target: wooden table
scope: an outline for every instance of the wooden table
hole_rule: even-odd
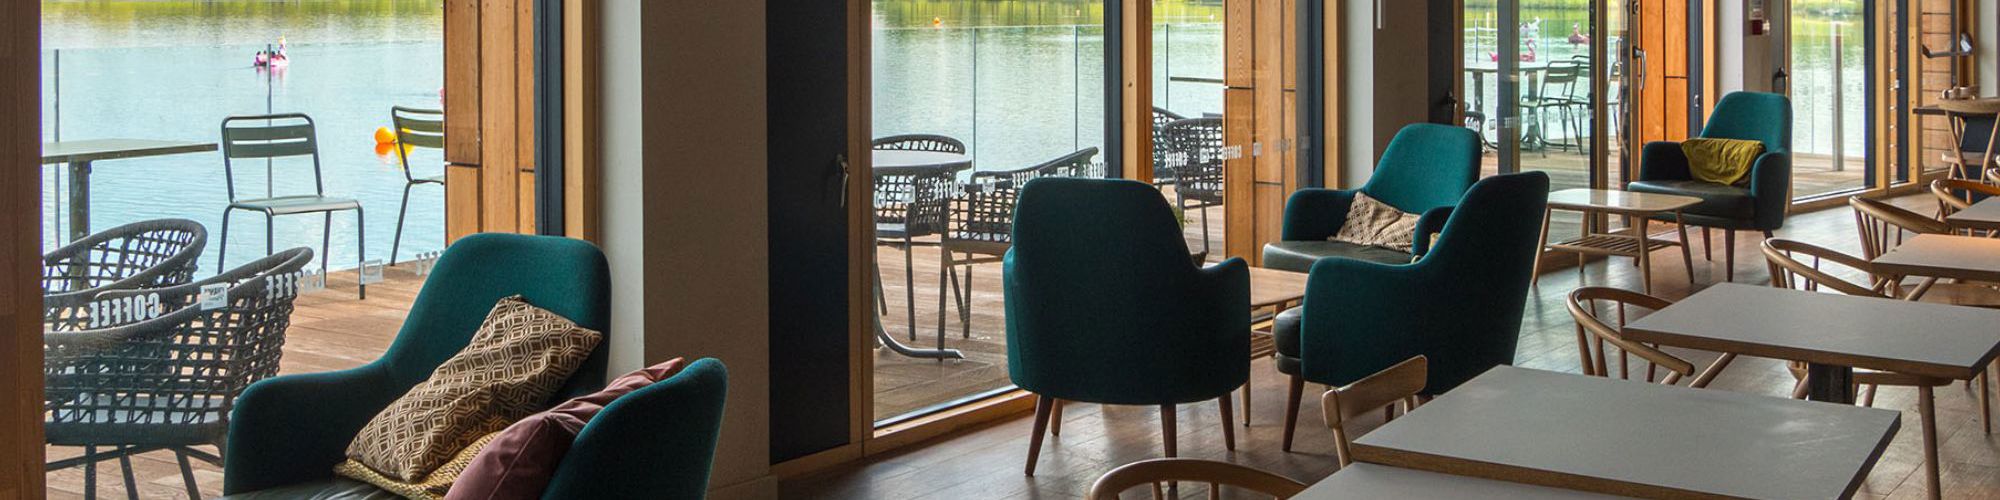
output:
[[[2000,281],[2000,239],[1936,234],[1920,234],[1871,261],[1877,272],[1898,277],[1912,276],[1979,281]]]
[[[1651,237],[1646,231],[1650,217],[1671,212],[1678,222],[1682,209],[1702,202],[1699,198],[1685,196],[1596,189],[1567,189],[1550,193],[1540,232],[1542,245],[1546,250],[1578,253],[1578,272],[1582,274],[1583,256],[1589,254],[1634,257],[1641,269],[1643,292],[1651,293],[1650,253],[1657,246],[1680,245],[1690,284],[1693,280],[1691,255],[1685,225],[1676,224],[1679,234],[1679,241]],[[1549,225],[1555,210],[1582,211],[1584,222],[1578,239],[1549,244]],[[1628,218],[1628,230],[1623,234],[1594,231],[1591,223],[1596,214],[1618,215]],[[1538,256],[1533,267],[1533,276],[1539,281],[1541,262]]]
[[[1624,334],[1633,341],[1804,362],[1809,364],[1809,398],[1847,404],[1854,402],[1853,368],[1863,368],[1945,379],[1970,380],[2000,352],[2000,311],[1966,307],[1725,283],[1718,284],[1626,326]]]
[[[89,180],[94,162],[99,161],[215,151],[218,144],[141,139],[94,139],[86,140],[42,143],[42,165],[67,164],[70,181],[68,192],[70,208],[69,220],[70,224],[69,241],[76,241],[90,234],[90,209]]]
[[[2000,198],[1988,198],[1978,202],[1967,208],[1951,215],[1946,217],[1946,222],[1955,228],[1993,231],[2000,230]]]
[[[1847,498],[1853,495],[1900,426],[1900,412],[1802,401],[1717,390],[1697,389],[1499,366],[1353,442],[1352,448],[1359,461],[1453,474],[1620,495],[1686,498]]]
[[[1302,303],[1309,274],[1250,266],[1249,270],[1252,319],[1252,327],[1249,332],[1250,354],[1252,360],[1275,355],[1275,338],[1271,331],[1271,324],[1276,314]],[[1243,389],[1241,418],[1244,426],[1249,426],[1251,415],[1251,384],[1247,382]]]
[[[1519,483],[1357,462],[1314,484],[1291,500],[1375,499],[1490,499],[1505,500],[1522,499],[1580,500],[1624,498],[1610,495]]]

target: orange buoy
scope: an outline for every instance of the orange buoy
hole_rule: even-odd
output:
[[[392,143],[377,143],[374,148],[374,152],[377,156],[388,157],[396,152],[396,144]]]
[[[396,134],[388,127],[379,127],[374,133],[374,140],[379,144],[392,144],[396,142]]]

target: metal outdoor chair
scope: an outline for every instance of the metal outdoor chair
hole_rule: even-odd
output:
[[[1170,152],[1166,142],[1163,138],[1163,130],[1166,124],[1187,118],[1169,110],[1159,107],[1153,107],[1151,114],[1152,129],[1151,130],[1154,173],[1153,177],[1156,185],[1173,183],[1178,180],[1173,166],[1167,164],[1166,158]]]
[[[48,445],[84,447],[82,456],[46,463],[48,472],[83,465],[86,492],[96,492],[96,463],[116,458],[121,464],[128,494],[137,496],[130,456],[164,449],[175,453],[189,498],[202,498],[189,463],[190,457],[221,466],[220,456],[193,448],[201,444],[223,448],[235,399],[253,382],[276,375],[299,281],[297,272],[312,260],[312,250],[302,247],[278,253],[208,279],[163,289],[107,291],[92,305],[81,305],[65,317],[86,318],[74,328],[44,333],[44,433]],[[217,284],[229,286],[219,306],[204,307],[200,289]]]
[[[1209,252],[1208,243],[1210,236],[1207,208],[1224,204],[1224,143],[1222,118],[1204,118],[1179,119],[1162,127],[1160,134],[1167,145],[1167,163],[1176,173],[1176,205],[1184,226],[1187,221],[1187,208],[1199,209],[1203,254]]]
[[[974,264],[1000,262],[1011,247],[1014,211],[1019,190],[1032,180],[1045,177],[1096,177],[1094,158],[1100,151],[1094,147],[1076,151],[1043,163],[1015,170],[974,172],[972,181],[952,197],[950,208],[950,223],[941,240],[940,267],[944,272],[940,277],[939,334],[941,338],[946,324],[943,287],[949,282],[962,328],[962,338],[970,338],[971,297]],[[964,265],[963,287],[957,269],[958,265]],[[966,254],[962,260],[955,253]]]
[[[230,201],[224,212],[217,268],[225,268],[230,215],[239,210],[264,213],[267,221],[266,241],[267,254],[275,251],[274,224],[276,216],[320,213],[324,216],[323,242],[320,250],[322,275],[327,273],[333,213],[347,210],[355,213],[357,249],[357,263],[365,266],[365,219],[360,201],[352,198],[326,196],[313,119],[303,114],[277,114],[272,115],[238,116],[226,118],[221,125],[222,143],[226,180]],[[269,161],[309,156],[313,171],[314,190],[309,194],[276,195],[267,178],[267,198],[240,198],[235,183],[235,159],[263,159]],[[366,284],[360,284],[358,294],[363,300],[366,296]]]
[[[956,180],[956,172],[950,166],[874,168],[874,203],[877,244],[899,247],[904,252],[906,282],[906,303],[908,310],[909,339],[915,340],[914,271],[912,249],[920,243],[916,239],[940,234],[945,230],[947,206]],[[881,290],[880,267],[876,264],[877,301],[881,312],[887,312],[887,302]]]
[[[922,151],[965,154],[967,150],[966,145],[960,140],[946,136],[931,134],[905,134],[878,138],[873,141],[872,146],[874,150],[901,151]]]
[[[46,254],[43,258],[43,277],[45,323],[63,322],[73,306],[87,303],[103,292],[113,290],[169,287],[189,283],[198,269],[198,258],[205,247],[206,229],[198,223],[183,219],[162,219],[128,224],[94,234]]]
[[[444,115],[441,110],[421,109],[395,106],[391,112],[398,147],[397,152],[406,181],[403,191],[389,265],[396,265],[412,188],[427,184],[444,187],[446,180],[444,173],[433,176],[418,177],[412,168],[409,157],[413,149],[422,148],[440,150],[444,149]]]

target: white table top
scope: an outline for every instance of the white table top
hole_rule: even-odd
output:
[[[1846,498],[1856,491],[1900,426],[1901,412],[1706,389],[1696,389],[1500,366],[1356,440],[1352,447],[1359,460],[1379,464],[1604,493],[1648,497]]]
[[[42,143],[42,164],[51,164],[93,161],[215,151],[219,147],[214,143],[210,143],[141,139],[130,139],[110,138]]]
[[[1714,286],[1627,325],[1624,334],[1634,341],[1763,357],[1896,372],[1949,379],[1969,379],[2000,351],[2000,311],[1978,308],[1725,283]]]
[[[1620,213],[1647,214],[1678,210],[1700,203],[1701,199],[1689,196],[1612,190],[1575,188],[1561,190],[1549,193],[1548,206],[1558,209],[1603,211]]]
[[[887,168],[912,168],[949,166],[955,170],[962,169],[970,166],[972,159],[968,154],[922,151],[882,150],[873,150],[872,157],[873,167],[878,169]]]
[[[2000,281],[2000,239],[1936,234],[1920,234],[1871,261],[1879,271],[1893,275],[1952,278],[1980,281]]]
[[[1595,493],[1402,468],[1356,462],[1294,496],[1292,500],[1380,499],[1427,500],[1488,499],[1503,500],[1520,499],[1579,500],[1626,498]]]

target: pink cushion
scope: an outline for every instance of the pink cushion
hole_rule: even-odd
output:
[[[671,377],[684,366],[683,358],[674,359],[621,376],[599,392],[569,400],[549,410],[532,415],[509,426],[483,448],[448,491],[446,500],[493,500],[514,499],[531,500],[541,498],[562,458],[587,422],[614,400],[639,389]]]

